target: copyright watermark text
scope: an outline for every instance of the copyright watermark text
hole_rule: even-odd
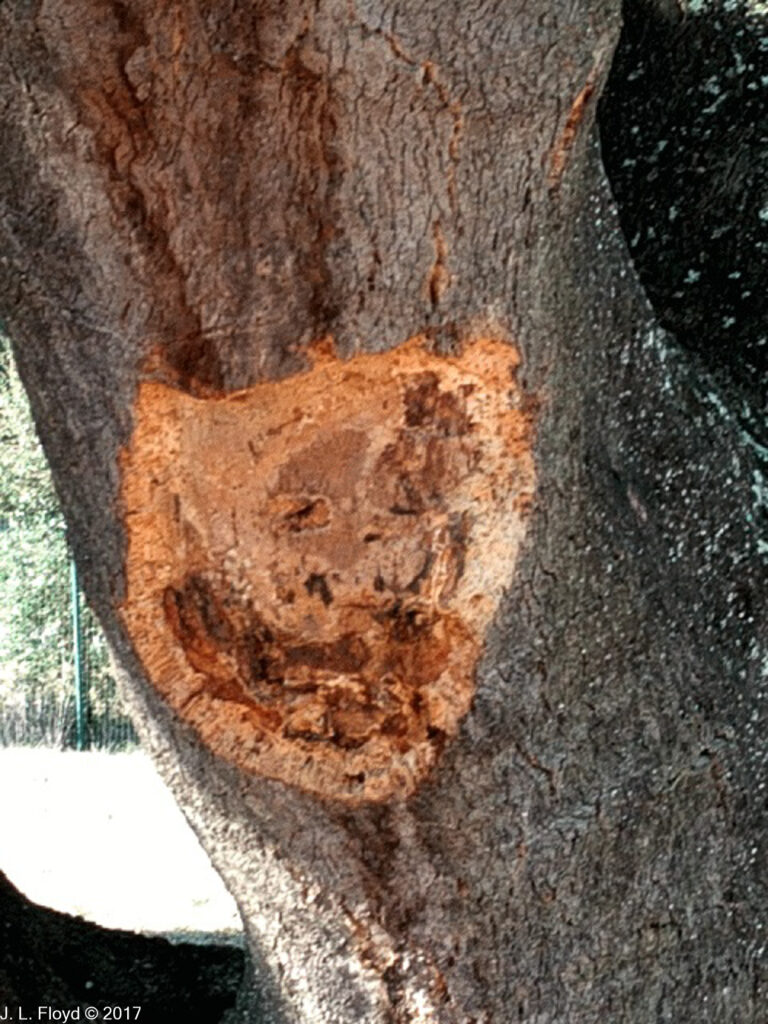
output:
[[[138,1005],[77,1006],[69,1008],[62,1008],[49,1005],[42,1005],[30,1007],[19,1005],[0,1005],[0,1024],[15,1022],[31,1022],[58,1022],[64,1024],[75,1021],[125,1022],[139,1020],[142,1008]]]

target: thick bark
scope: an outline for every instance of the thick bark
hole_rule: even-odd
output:
[[[0,299],[93,601],[107,628],[146,743],[239,903],[252,947],[252,984],[239,1011],[244,1020],[333,1022],[366,1021],[760,1020],[765,1002],[765,679],[758,450],[729,406],[730,392],[657,326],[632,269],[602,168],[593,117],[620,28],[616,3],[529,4],[249,3],[5,2],[0,8],[3,134]],[[416,525],[397,558],[405,566],[419,544],[429,556],[407,583],[381,572],[362,627],[334,617],[334,579],[312,567],[300,594],[301,622],[292,621],[266,562],[310,558],[306,532],[328,530],[345,499],[324,452],[340,450],[339,410],[354,389],[353,420],[394,471],[361,457],[350,487],[358,509],[400,485]],[[267,442],[273,409],[313,404],[314,422],[295,442],[315,462],[320,482],[251,499],[281,453]],[[235,540],[236,565],[216,564],[220,512],[252,515],[286,495],[279,544],[259,518],[250,565]],[[344,722],[287,730],[297,663],[311,692],[336,693],[325,713],[346,712]],[[241,440],[263,420],[255,468],[236,470],[227,495],[211,447]],[[412,583],[420,613],[386,637],[376,631]],[[372,696],[358,640],[377,652],[376,678],[396,678]],[[442,459],[431,491],[419,443]],[[412,708],[403,725],[383,715],[387,700]],[[474,491],[473,466],[496,487]],[[328,401],[317,400],[316,374],[325,373]],[[139,493],[157,512],[142,526]],[[360,596],[344,577],[345,610]],[[255,604],[274,585],[274,607]],[[422,702],[400,700],[407,682]]]

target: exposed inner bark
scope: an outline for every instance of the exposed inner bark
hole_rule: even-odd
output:
[[[457,357],[438,357],[420,337],[387,353],[339,361],[327,342],[315,348],[312,371],[224,397],[197,399],[150,376],[139,386],[133,438],[122,459],[127,593],[121,614],[150,678],[183,718],[192,723],[214,751],[246,769],[354,803],[411,793],[471,705],[474,669],[486,630],[514,566],[535,485],[532,457],[533,405],[515,381],[520,355],[507,342],[476,338]]]

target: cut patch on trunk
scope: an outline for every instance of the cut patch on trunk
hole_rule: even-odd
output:
[[[141,381],[134,410],[134,433],[121,458],[123,521],[127,537],[126,594],[120,614],[148,676],[166,700],[214,752],[250,772],[295,785],[316,795],[357,803],[407,797],[424,778],[472,703],[474,672],[488,624],[512,575],[534,487],[531,411],[515,380],[519,354],[510,344],[482,338],[467,343],[459,357],[434,356],[420,337],[388,352],[342,360],[318,346],[311,371],[221,397],[198,399],[151,378]]]

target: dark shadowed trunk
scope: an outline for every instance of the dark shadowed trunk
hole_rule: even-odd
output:
[[[154,1022],[181,1017],[192,1024],[213,1024],[234,1004],[242,971],[243,953],[235,948],[170,943],[164,939],[108,929],[31,903],[0,874],[0,1005],[10,1020],[38,1019],[38,1006],[78,1012],[70,1020],[86,1020],[86,1008],[125,1007],[141,1007],[138,1017]]]
[[[236,2],[5,1],[1,6],[0,304],[64,506],[89,596],[107,629],[144,742],[241,907],[253,957],[238,1019],[289,1024],[763,1020],[766,992],[766,727],[764,465],[752,424],[756,377],[714,372],[710,349],[676,342],[658,323],[635,274],[603,168],[595,117],[620,31],[618,2]],[[656,4],[661,35],[679,33],[684,5]],[[610,163],[623,118],[606,111],[604,139]],[[656,76],[674,98],[675,76]]]

